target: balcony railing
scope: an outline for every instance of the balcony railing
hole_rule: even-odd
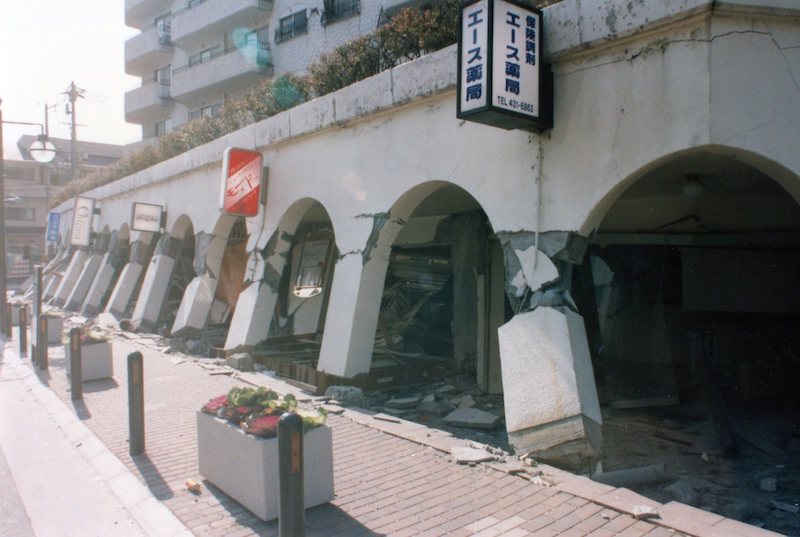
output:
[[[223,31],[227,28],[252,24],[265,17],[272,7],[272,0],[205,0],[201,2],[192,4],[174,13],[172,19],[172,40],[184,48],[200,42],[204,36]]]
[[[169,63],[173,52],[168,32],[153,26],[144,29],[138,34],[125,41],[125,69],[128,74],[139,76],[150,74],[156,68],[164,64]]]
[[[326,4],[325,10],[322,14],[321,19],[321,25],[326,26],[331,23],[356,15],[360,13],[360,0],[341,0],[337,1],[332,1]]]
[[[206,91],[211,91],[215,89],[223,89],[228,85],[234,85],[240,82],[254,82],[265,76],[270,77],[273,72],[268,44],[264,42],[255,42],[240,48],[232,48],[224,52],[220,46],[219,51],[201,59],[195,63],[182,66],[173,70],[171,93],[175,99],[187,99]]]

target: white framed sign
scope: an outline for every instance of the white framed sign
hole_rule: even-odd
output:
[[[76,197],[75,200],[72,218],[72,224],[69,237],[69,245],[88,247],[91,243],[92,225],[96,200],[92,198]]]
[[[161,231],[163,209],[162,205],[151,204],[138,202],[134,202],[132,207],[131,226],[131,230],[157,233]]]
[[[552,79],[549,66],[542,61],[542,13],[516,0],[473,0],[461,6],[458,51],[458,118],[507,129],[543,130],[552,128]]]

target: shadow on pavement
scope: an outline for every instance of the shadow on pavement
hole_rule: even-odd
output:
[[[88,408],[82,399],[77,401],[71,401],[73,407],[75,411],[77,417],[81,420],[86,420],[91,419],[92,415]]]
[[[98,392],[115,389],[120,386],[116,380],[112,378],[107,378],[105,379],[101,379],[89,381],[84,381],[83,386],[83,391],[86,393],[91,393]]]
[[[306,537],[330,537],[334,536],[361,537],[380,537],[384,534],[371,531],[335,505],[329,503],[305,510]],[[238,525],[247,527],[262,537],[278,536],[278,519],[264,522],[212,484],[206,480],[202,480],[206,490],[216,498],[221,506],[235,519]]]
[[[142,455],[132,456],[131,459],[138,469],[147,486],[151,492],[159,501],[163,501],[172,498],[174,495],[171,489],[155,465],[146,453]]]

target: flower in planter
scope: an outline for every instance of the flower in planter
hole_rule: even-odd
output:
[[[103,343],[109,341],[110,337],[107,331],[96,326],[92,326],[87,329],[82,329],[80,339],[82,345],[88,345],[98,343]],[[66,345],[70,345],[70,330],[66,330],[62,332],[62,344]]]
[[[297,399],[293,394],[287,394],[281,398],[277,393],[264,387],[254,388],[244,388],[234,387],[226,394],[211,399],[201,408],[202,412],[227,420],[233,423],[241,425],[245,432],[267,438],[277,435],[277,424],[282,414],[288,411],[294,412],[300,415],[306,428],[311,428],[323,425],[327,417],[327,412],[323,409],[307,409],[299,408]]]
[[[280,419],[280,415],[270,415],[266,416],[251,417],[241,425],[245,432],[259,437],[268,438],[275,437],[277,434],[278,423]]]

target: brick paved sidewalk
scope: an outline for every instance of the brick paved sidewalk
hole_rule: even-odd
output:
[[[448,453],[430,446],[443,447],[457,441],[440,432],[410,423],[399,424],[377,421],[364,411],[348,409],[342,416],[330,415],[328,422],[333,432],[335,501],[306,511],[307,536],[411,535],[548,536],[672,536],[685,534],[703,537],[776,534],[673,502],[663,506],[624,489],[615,489],[544,466],[552,487],[482,465],[471,467],[454,464]],[[195,413],[205,401],[245,382],[223,375],[213,375],[190,360],[163,353],[140,341],[114,340],[114,379],[84,383],[84,401],[75,405],[70,401],[62,347],[52,346],[49,372],[39,376],[84,422],[196,536],[219,536],[277,535],[277,522],[264,523],[205,480],[203,492],[196,497],[185,489],[187,479],[202,480],[198,472]],[[131,457],[128,452],[126,356],[137,349],[144,355],[146,434],[146,455]],[[658,508],[661,519],[656,522],[636,520],[631,514],[635,504]],[[281,392],[287,385],[260,374],[251,374]]]

